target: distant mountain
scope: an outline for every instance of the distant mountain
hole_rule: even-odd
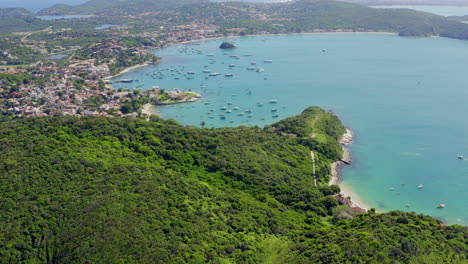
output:
[[[359,4],[370,5],[425,5],[448,6],[468,6],[468,1],[466,0],[341,0],[345,2],[350,2]]]
[[[35,16],[35,14],[23,8],[0,8],[0,18],[19,17],[28,17]]]
[[[53,6],[53,7],[44,9],[39,11],[38,14],[43,15],[53,15],[76,14],[101,14],[104,12],[112,10],[113,14],[119,13],[120,14],[133,14],[145,12],[161,10],[177,7],[184,4],[210,2],[207,0],[136,0],[91,0],[81,5],[71,6],[62,4]]]

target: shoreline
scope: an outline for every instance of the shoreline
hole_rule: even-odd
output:
[[[287,33],[283,33],[275,34],[271,33],[265,34],[250,34],[242,36],[237,35],[233,36],[229,36],[213,37],[201,39],[185,41],[170,44],[167,46],[174,45],[187,44],[204,41],[222,39],[235,38],[250,37],[269,36],[273,36],[296,35],[304,35],[327,34],[373,34],[394,35],[398,35],[398,33],[396,32],[380,31],[333,31],[328,31],[305,32],[297,33],[293,33],[295,32]]]
[[[161,60],[162,59],[158,59],[156,62],[152,63],[148,61],[147,61],[143,63],[134,65],[130,67],[124,69],[118,73],[116,74],[104,77],[103,80],[109,80],[113,78],[115,78],[119,76],[134,70],[139,68],[144,67],[151,65],[155,65],[159,63]]]
[[[297,35],[302,35],[325,34],[374,34],[395,35],[399,34],[394,32],[376,31],[332,31],[330,30],[328,31],[305,32],[299,33],[289,33],[271,34],[273,33],[265,34],[253,34],[242,36],[237,35],[233,36],[228,36],[212,37],[208,38],[171,43],[166,46],[156,47],[158,48],[150,49],[149,51],[160,49],[169,46],[175,45],[188,44],[192,43],[212,40],[234,38],[250,37],[269,36],[274,36]],[[102,79],[105,81],[107,81],[139,68],[151,65],[155,65],[159,63],[163,59],[161,58],[154,63],[147,62],[140,64],[135,65],[124,69],[118,73],[113,75],[107,76]],[[112,84],[105,85],[110,89],[112,89]]]
[[[151,110],[155,105],[151,103],[148,103],[144,105],[143,106],[141,109],[142,114],[146,114],[148,117],[152,115],[156,115],[160,117],[160,113],[151,111]]]
[[[341,160],[333,162],[331,165],[331,177],[329,185],[337,185],[340,187],[341,191],[339,195],[346,200],[346,204],[349,208],[354,209],[359,212],[359,211],[363,211],[367,212],[370,208],[359,196],[359,195],[346,184],[342,182],[341,174],[343,166],[351,164],[351,153],[349,149],[344,146],[354,143],[355,136],[353,132],[346,127],[346,132],[338,141],[342,146],[343,151],[343,155]]]

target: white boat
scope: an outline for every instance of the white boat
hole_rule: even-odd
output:
[[[248,117],[253,117],[253,114],[249,114]]]
[[[265,70],[263,68],[260,68],[256,69],[256,72],[262,72]]]
[[[419,184],[418,187],[420,189],[424,187],[423,184]]]
[[[232,110],[227,110],[226,113],[232,113]]]
[[[222,107],[221,110],[227,110],[229,108],[225,107]]]
[[[241,112],[236,115],[242,116],[245,114],[242,112]]]
[[[275,108],[271,109],[271,112],[276,112],[277,110],[278,109]]]
[[[270,100],[269,103],[277,103],[277,100]]]
[[[210,73],[212,71],[208,70],[203,70],[203,73]]]
[[[230,64],[227,66],[231,67],[235,67],[237,65],[233,64]]]
[[[234,107],[233,110],[239,110],[239,107]]]
[[[255,70],[257,68],[253,67],[247,67],[247,70]]]
[[[264,60],[264,63],[272,63],[272,60]]]
[[[459,160],[464,160],[465,159],[464,156],[460,155],[457,157]]]
[[[231,73],[227,73],[229,74],[225,74],[225,77],[233,77],[233,74]]]
[[[440,204],[436,207],[439,208],[445,208],[446,205],[444,204]]]

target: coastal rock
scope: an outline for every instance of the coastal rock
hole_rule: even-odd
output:
[[[343,134],[342,138],[338,140],[339,143],[343,145],[347,145],[351,144],[354,140],[354,133],[350,130],[346,128],[346,132],[347,133]]]
[[[233,49],[237,47],[232,43],[228,42],[227,42],[223,42],[220,46],[219,48],[222,49]]]

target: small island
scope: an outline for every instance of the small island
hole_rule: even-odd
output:
[[[229,42],[223,42],[220,46],[219,48],[222,49],[233,49],[237,47],[233,44],[234,43]]]
[[[152,98],[152,103],[156,105],[164,105],[182,103],[193,102],[201,98],[201,95],[191,91],[189,92],[183,91],[177,88],[175,88],[170,91],[166,91],[158,87],[154,87],[146,91],[149,97]]]

